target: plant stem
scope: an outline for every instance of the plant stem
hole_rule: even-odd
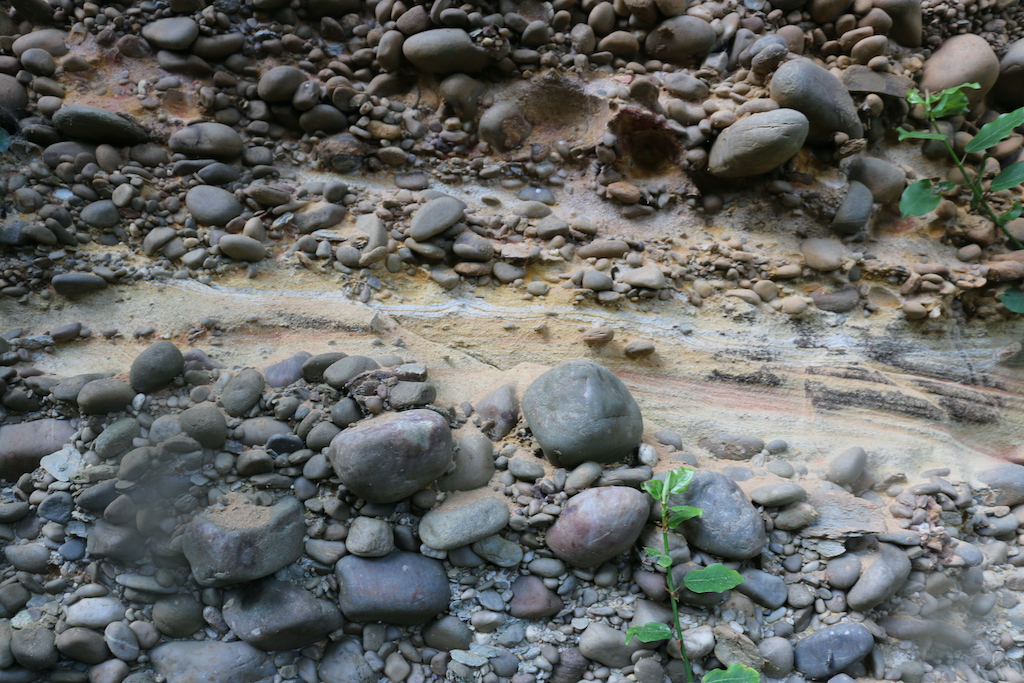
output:
[[[981,183],[983,168],[979,169],[973,179],[950,143],[949,137],[938,130],[937,123],[930,106],[926,105],[930,126],[934,132],[943,135],[942,143],[963,177],[967,182],[972,193],[972,206],[980,206],[991,221],[1003,232],[1015,249],[1024,249],[1024,245],[1014,237],[1000,220],[985,198]]]
[[[681,625],[672,570],[671,566],[667,567],[666,582],[672,608],[675,630],[679,645],[680,652],[685,669],[687,683],[693,683],[692,671],[685,645],[683,641]],[[668,529],[668,495],[666,494],[662,502],[661,509],[663,536],[663,551],[667,557],[670,551]]]

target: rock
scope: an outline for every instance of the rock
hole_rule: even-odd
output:
[[[305,529],[303,507],[295,498],[287,497],[268,507],[253,504],[243,496],[229,495],[227,504],[221,509],[213,508],[194,518],[183,534],[182,548],[197,583],[205,587],[223,586],[264,577],[293,562],[302,555]]]
[[[68,37],[67,33],[59,29],[51,28],[47,29],[38,29],[25,34],[14,41],[11,50],[18,59],[30,48],[40,48],[45,50],[55,57],[61,57],[67,55],[69,51],[66,41]]]
[[[794,651],[795,668],[807,678],[816,680],[828,678],[848,668],[868,655],[874,647],[874,639],[868,629],[860,624],[850,623],[843,623],[826,627],[804,638],[796,643]]]
[[[100,276],[90,273],[75,272],[60,274],[53,277],[51,284],[57,294],[70,298],[77,298],[88,294],[106,289],[108,285],[107,281]]]
[[[171,638],[188,638],[206,625],[203,616],[203,605],[191,595],[183,593],[175,595],[163,597],[155,602],[152,609],[153,624],[159,632]]]
[[[242,153],[243,143],[239,134],[231,127],[220,123],[206,122],[191,125],[172,134],[167,144],[172,151],[184,154],[192,158],[210,158],[225,161],[231,161]]]
[[[222,236],[218,244],[222,253],[234,259],[253,262],[262,260],[266,255],[266,250],[262,243],[251,237],[243,235],[236,235],[231,234]]]
[[[730,665],[734,663],[738,663],[749,668],[759,671],[763,665],[763,660],[756,644],[745,635],[736,631],[728,625],[721,624],[714,627],[715,642],[714,653],[716,658],[724,665]]]
[[[273,103],[291,102],[297,90],[307,79],[307,74],[295,66],[276,66],[267,71],[260,77],[257,87],[257,95],[266,102]]]
[[[863,448],[853,447],[844,451],[830,461],[827,476],[828,480],[838,485],[849,485],[855,482],[862,474],[867,463],[867,453]]]
[[[709,553],[728,559],[749,559],[759,554],[766,543],[764,523],[760,515],[735,482],[723,474],[697,469],[689,488],[684,494],[672,496],[671,505],[688,505],[701,508],[703,512],[702,516],[684,522],[681,528],[688,542]]]
[[[764,661],[763,672],[772,678],[782,678],[786,676],[792,671],[794,659],[794,649],[787,639],[779,636],[764,638],[758,645],[759,652]]]
[[[344,637],[329,644],[324,652],[318,666],[317,673],[319,680],[323,683],[378,683],[380,676],[371,668],[363,654],[363,649],[359,639],[351,637]]]
[[[805,115],[809,124],[807,141],[814,143],[830,142],[836,132],[846,133],[851,138],[863,138],[863,127],[857,115],[856,107],[850,95],[839,80],[828,71],[808,59],[799,59],[784,63],[773,75],[770,86],[771,98],[782,107],[798,111]]]
[[[422,635],[427,646],[437,650],[451,650],[455,649],[468,650],[473,639],[472,633],[466,623],[457,617],[450,615],[445,615],[423,628]]]
[[[720,178],[738,178],[762,174],[777,168],[793,157],[803,145],[809,133],[809,122],[805,115],[793,109],[782,108],[772,111],[756,113],[733,124],[720,133],[711,148],[708,166],[709,173]]]
[[[32,573],[42,573],[47,571],[50,559],[50,552],[47,547],[39,543],[28,543],[17,545],[8,545],[4,547],[4,555],[13,568],[19,571],[24,571]]]
[[[178,418],[181,428],[201,445],[207,448],[218,448],[224,445],[227,435],[227,427],[226,420],[222,412],[212,403],[204,402],[190,408],[179,414]]]
[[[444,79],[439,86],[440,91],[446,102],[456,115],[464,119],[474,119],[480,99],[486,92],[486,87],[483,83],[464,74],[456,73]]]
[[[748,460],[759,453],[764,447],[764,441],[757,437],[749,435],[728,433],[720,433],[708,438],[700,439],[699,445],[712,453],[715,457],[730,460]]]
[[[870,192],[874,202],[885,204],[889,203],[898,202],[906,185],[906,176],[904,172],[892,164],[883,160],[864,156],[857,156],[852,159],[848,167],[848,176],[850,180],[864,185]]]
[[[108,659],[111,654],[106,645],[104,638],[95,631],[91,629],[79,627],[73,627],[67,629],[57,636],[55,643],[57,650],[67,658],[93,665],[98,664]]]
[[[563,508],[562,513],[546,533],[546,542],[555,555],[575,567],[594,567],[626,551],[636,542],[647,520],[650,505],[646,495],[633,488],[617,486],[610,486],[586,490],[570,498]]]
[[[982,100],[993,87],[999,75],[1000,69],[999,61],[989,42],[980,36],[968,33],[947,38],[941,45],[925,62],[919,85],[921,90],[936,93],[948,88],[970,82],[978,83],[981,87],[977,89],[966,88],[962,90],[972,107]]]
[[[155,49],[178,50],[186,50],[195,41],[199,34],[199,28],[197,22],[190,17],[169,17],[147,23],[142,29],[142,35]]]
[[[858,288],[854,285],[850,284],[845,286],[834,292],[813,292],[810,296],[815,305],[818,309],[838,313],[846,313],[856,308],[860,300]]]
[[[406,498],[442,475],[451,463],[453,455],[453,444],[450,430],[445,420],[435,412],[428,410],[413,410],[368,420],[342,431],[332,441],[327,454],[339,479],[356,495],[371,503],[390,503]]]
[[[0,106],[5,112],[18,113],[23,112],[26,108],[29,102],[28,92],[22,84],[13,76],[6,74],[0,74]]]
[[[643,427],[639,407],[620,380],[605,368],[589,361],[574,361],[557,366],[542,375],[529,386],[523,396],[522,409],[528,424],[547,458],[556,466],[570,468],[589,460],[605,464],[625,459],[639,444]]]
[[[687,100],[701,102],[707,98],[709,94],[709,88],[703,81],[683,71],[679,71],[666,75],[663,83],[663,87],[670,95]]]
[[[443,232],[456,223],[463,219],[465,207],[464,203],[452,197],[446,196],[440,196],[426,203],[414,213],[410,222],[409,235],[416,241],[425,241]]]
[[[528,574],[515,580],[512,584],[512,600],[509,604],[509,613],[517,618],[545,618],[556,615],[565,605],[561,598],[553,591],[544,585],[544,580]]]
[[[609,667],[618,668],[628,666],[632,663],[631,656],[642,645],[634,638],[628,645],[625,640],[624,633],[601,622],[593,622],[580,634],[578,646],[581,653],[588,658]]]
[[[303,379],[312,383],[320,383],[323,379],[324,371],[334,363],[346,357],[347,354],[340,352],[331,352],[314,355],[308,358],[303,362],[301,370]]]
[[[472,551],[491,564],[507,568],[519,566],[523,558],[524,552],[521,546],[498,535],[494,535],[474,542],[471,547]]]
[[[871,190],[860,182],[851,180],[847,194],[834,216],[831,227],[834,232],[841,235],[852,235],[858,233],[866,227],[872,211],[874,199]]]
[[[164,388],[176,377],[181,373],[184,367],[184,359],[179,349],[171,341],[158,341],[150,346],[136,357],[131,366],[129,380],[134,390],[140,393],[151,393]]]
[[[782,578],[757,569],[747,568],[740,571],[744,581],[735,589],[740,593],[750,598],[759,605],[774,610],[786,603],[787,595],[787,586]]]
[[[37,624],[14,631],[11,639],[10,650],[16,662],[30,671],[41,671],[53,668],[58,663],[59,653],[55,644],[55,635],[53,630]]]
[[[532,125],[520,108],[517,103],[507,100],[495,104],[486,110],[481,117],[478,126],[480,138],[499,150],[506,151],[519,148],[523,145],[532,131]]]
[[[766,507],[778,507],[805,500],[807,496],[805,489],[800,485],[792,483],[776,483],[762,486],[752,490],[749,494],[752,501],[757,504]]]
[[[56,129],[70,138],[97,143],[106,143],[116,145],[134,145],[148,140],[148,134],[131,118],[100,108],[82,105],[65,105],[52,116],[53,125]]]
[[[481,434],[469,434],[459,439],[459,447],[455,452],[453,458],[455,466],[455,471],[440,478],[437,483],[440,491],[468,491],[487,485],[495,472],[495,467],[491,441]]]
[[[91,598],[84,598],[66,608],[66,622],[68,626],[89,628],[101,630],[111,623],[124,618],[126,609],[124,604],[115,597],[93,597]]]
[[[131,386],[119,380],[111,379],[98,379],[86,383],[79,392],[78,399],[79,408],[86,414],[96,415],[120,411],[124,409],[136,396]]]
[[[40,458],[60,450],[75,432],[70,420],[64,420],[52,418],[43,419],[0,426],[0,477],[9,481],[15,481],[23,474],[31,471],[38,467]]]
[[[914,0],[876,0],[872,5],[887,13],[892,18],[892,27],[888,34],[889,38],[908,48],[915,48],[920,46],[922,42],[922,10],[921,3]]]
[[[436,550],[449,550],[470,544],[497,533],[507,525],[510,517],[509,509],[504,500],[493,497],[483,497],[456,508],[432,509],[425,514],[420,522],[419,533],[422,540],[425,545]]]
[[[486,430],[487,434],[495,441],[502,439],[510,433],[519,422],[519,403],[514,382],[499,387],[488,394],[474,405],[475,410],[481,417],[492,422],[493,426]]]
[[[244,642],[227,642],[215,641],[189,642],[165,643],[149,652],[155,672],[172,683],[201,683],[207,681],[216,681],[220,683],[269,683],[273,681],[276,668],[271,660],[261,651]]]
[[[717,37],[714,30],[708,22],[700,18],[692,16],[677,16],[664,20],[648,34],[644,46],[649,58],[656,59],[674,64],[680,64],[688,62],[697,56],[706,53],[715,43]]]
[[[367,517],[357,517],[350,525],[348,535],[345,540],[345,547],[351,554],[361,557],[382,557],[394,550],[394,535],[390,524],[383,520]]]
[[[667,284],[667,280],[659,267],[654,264],[648,264],[638,268],[634,268],[625,270],[620,273],[620,277],[621,281],[633,287],[652,289],[663,289]]]
[[[104,631],[105,640],[110,651],[119,659],[126,662],[133,662],[137,660],[140,654],[140,647],[137,637],[128,624],[122,621],[118,621],[107,625]]]
[[[825,272],[829,272],[839,269],[842,265],[845,254],[843,245],[835,240],[820,238],[813,238],[802,241],[800,247],[804,257],[805,263],[808,267]]]
[[[800,502],[785,507],[779,511],[775,517],[775,524],[776,528],[787,531],[791,531],[801,529],[812,524],[818,520],[819,516],[816,510],[811,504],[804,502]]]
[[[225,386],[221,395],[221,403],[228,415],[234,417],[242,416],[258,403],[265,386],[265,379],[256,369],[246,368],[234,375]]]
[[[222,612],[225,622],[240,639],[261,650],[297,650],[317,642],[342,626],[342,617],[337,607],[325,600],[315,598],[309,591],[286,582],[269,579],[247,584],[227,592]]]
[[[395,552],[385,557],[369,559],[348,555],[339,560],[335,570],[338,583],[338,601],[343,613],[349,620],[364,623],[381,621],[389,624],[408,625],[424,623],[447,610],[450,597],[448,581],[442,564],[436,560],[411,552]]]
[[[245,209],[232,193],[218,187],[203,185],[199,185],[187,191],[185,203],[194,220],[203,225],[214,226],[223,226],[240,215]],[[247,237],[237,235],[232,237],[254,241]]]
[[[983,502],[989,505],[1014,506],[1024,503],[1024,466],[1015,464],[1007,464],[977,473],[975,477],[983,486],[976,487]]]
[[[906,554],[898,547],[884,543],[880,543],[877,551],[862,560],[864,567],[856,583],[847,593],[847,602],[850,608],[859,611],[865,611],[877,606],[896,593],[906,580],[911,570],[911,564]]]
[[[102,230],[110,229],[117,225],[120,221],[120,213],[116,205],[111,200],[99,200],[91,203],[82,209],[80,216],[83,222],[85,222],[88,226]]]
[[[97,558],[107,558],[129,562],[137,560],[145,550],[142,544],[143,540],[139,535],[134,526],[120,526],[112,524],[104,520],[98,520],[89,528],[86,547],[87,552]]]
[[[331,386],[337,389],[343,389],[348,382],[361,373],[377,369],[381,367],[373,360],[365,356],[353,355],[340,359],[326,368],[323,373],[323,380]]]
[[[92,444],[92,448],[101,459],[110,460],[122,455],[132,447],[134,439],[140,435],[141,425],[133,416],[116,421],[104,429]]]
[[[458,28],[440,28],[420,32],[405,39],[402,48],[403,54],[416,68],[424,71],[440,73],[474,73],[482,70],[490,64],[491,59],[486,50],[474,44],[465,30]]]
[[[1000,62],[1000,72],[992,91],[996,100],[1010,109],[1014,109],[1024,105],[1024,40],[1016,40],[1007,47]]]

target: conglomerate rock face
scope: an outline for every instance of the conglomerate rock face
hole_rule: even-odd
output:
[[[960,149],[1001,113],[1021,104],[1023,13],[1016,4],[914,2],[557,0],[553,3],[283,0],[95,3],[14,0],[0,21],[0,548],[0,679],[78,683],[477,681],[496,683],[687,680],[676,646],[625,639],[628,627],[672,620],[667,584],[715,562],[738,568],[745,582],[725,594],[677,590],[694,675],[739,661],[773,680],[1022,681],[1024,473],[1019,445],[1020,335],[1011,296],[1024,274],[1019,218],[1002,233],[973,212],[967,190],[955,186],[925,218],[900,218],[899,199],[911,179],[957,177],[937,147],[896,142],[892,130],[926,125],[905,97],[914,86],[932,92],[969,82],[970,113],[936,124]],[[678,467],[697,468],[691,488],[671,501],[703,509],[663,539],[658,507],[642,487]],[[1016,131],[980,158],[966,157],[971,171],[992,176],[1024,154]],[[996,212],[1012,211],[1018,186],[989,196]],[[673,566],[659,566],[645,548],[667,548]]]

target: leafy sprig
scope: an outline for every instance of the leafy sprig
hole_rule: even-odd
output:
[[[677,638],[682,659],[685,666],[687,683],[693,683],[692,670],[683,639],[678,606],[678,590],[671,572],[673,562],[670,554],[669,531],[675,529],[686,521],[702,515],[703,509],[684,505],[670,505],[670,497],[685,493],[692,482],[694,474],[692,469],[681,467],[667,473],[664,481],[653,479],[643,483],[643,489],[659,503],[661,508],[662,548],[645,547],[648,558],[660,567],[667,569],[666,582],[673,614],[673,625],[657,622],[628,628],[626,635],[627,644],[634,638],[644,643],[658,642]],[[696,593],[719,592],[731,589],[743,582],[743,578],[739,573],[720,564],[712,564],[702,569],[689,572],[683,579],[684,588]],[[757,683],[761,680],[757,671],[734,662],[727,669],[708,672],[702,679],[703,683]]]

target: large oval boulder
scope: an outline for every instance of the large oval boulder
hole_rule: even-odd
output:
[[[199,642],[190,641],[165,643],[149,652],[154,671],[168,681],[178,683],[196,683],[212,681],[219,683],[271,683],[277,668],[265,653],[244,642],[223,642],[214,640]]]
[[[686,62],[708,51],[715,43],[717,37],[715,31],[707,21],[697,17],[684,15],[668,18],[648,34],[644,47],[650,58],[675,64]]]
[[[415,67],[423,71],[442,73],[472,73],[480,71],[489,65],[491,60],[486,50],[474,44],[468,33],[460,28],[439,28],[421,32],[406,38],[402,46],[403,54]]]
[[[874,639],[870,631],[863,625],[854,623],[841,623],[821,629],[797,642],[794,651],[796,669],[808,679],[817,680],[827,679],[841,672],[868,655],[874,647]]]
[[[980,89],[967,88],[963,90],[972,106],[981,101],[993,87],[1000,75],[1000,63],[994,51],[987,41],[980,36],[967,33],[949,38],[925,61],[919,86],[922,91],[937,92],[966,83],[973,82],[980,84]]]
[[[398,551],[381,558],[366,558],[350,555],[341,558],[336,565],[335,573],[338,583],[338,600],[342,611],[349,620],[362,623],[381,622],[400,625],[423,624],[448,609],[450,591],[443,565],[437,560],[415,553]]]
[[[672,505],[687,505],[703,509],[702,515],[684,522],[681,528],[688,542],[706,552],[728,559],[747,559],[758,556],[767,541],[763,520],[755,507],[732,479],[721,473],[699,469],[694,471],[692,483],[686,492],[672,497],[670,501]]]
[[[628,550],[636,542],[649,516],[650,504],[647,495],[631,487],[611,486],[588,489],[569,499],[559,517],[546,534],[546,542],[554,554],[572,566],[581,568],[597,566]]]
[[[862,612],[877,606],[896,593],[908,578],[911,570],[911,563],[906,554],[898,547],[885,543],[880,543],[877,551],[869,555],[862,560],[863,571],[856,583],[848,592],[847,601],[850,608]]]
[[[863,127],[858,117],[856,107],[850,94],[839,80],[829,71],[807,59],[797,59],[784,64],[775,72],[770,85],[771,98],[782,107],[799,111],[807,117],[809,128],[807,140],[816,143],[830,142],[836,132],[844,132],[852,138],[863,138]]]
[[[329,460],[342,483],[353,493],[371,503],[391,503],[406,498],[444,474],[453,459],[453,442],[448,423],[437,413],[431,410],[419,409],[369,420],[340,432],[332,441],[328,451]]]
[[[182,353],[172,342],[164,340],[154,343],[137,356],[133,362],[130,371],[130,384],[135,391],[142,393],[150,393],[166,387],[184,368],[184,359]]]
[[[296,498],[288,497],[271,506],[257,505],[243,495],[231,495],[225,504],[211,509],[193,519],[184,531],[182,549],[197,583],[204,587],[219,587],[266,577],[298,559],[303,554],[305,529],[303,508]]]
[[[134,145],[148,140],[148,134],[136,123],[130,117],[96,107],[81,105],[69,105],[61,108],[52,117],[53,124],[56,129],[72,139],[117,145]]]
[[[289,583],[272,579],[266,579],[246,584],[227,593],[223,611],[225,622],[240,639],[259,649],[276,651],[301,649],[324,638],[342,626],[342,615],[336,606],[325,600],[317,599],[308,591]]]
[[[558,366],[538,377],[523,394],[522,411],[535,437],[548,460],[558,467],[572,468],[585,461],[610,463],[622,460],[638,447],[642,436],[643,424],[639,407],[623,383],[607,369],[590,361],[573,361]]]
[[[807,139],[810,123],[805,115],[793,109],[778,109],[773,111],[754,114],[725,129],[718,137],[711,148],[708,166],[709,173],[719,178],[732,179],[762,174],[775,169],[785,163],[797,153]]]

